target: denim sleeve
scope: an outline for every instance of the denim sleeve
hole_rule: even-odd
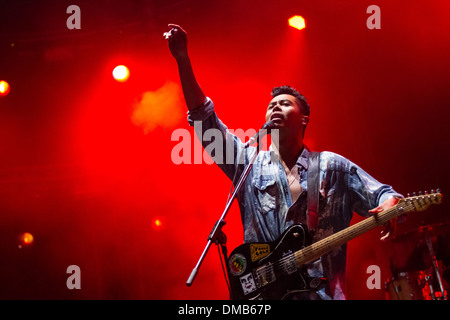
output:
[[[355,164],[350,162],[348,186],[353,196],[353,210],[362,216],[370,216],[369,210],[378,206],[390,197],[404,197],[395,191],[390,185],[384,184],[379,182],[358,166]]]
[[[234,177],[236,170],[243,171],[243,164],[248,160],[248,155],[241,140],[236,136],[230,132],[223,122],[217,117],[212,100],[208,97],[204,105],[192,111],[188,111],[188,121],[190,126],[193,126],[197,136],[200,140],[204,149],[209,154],[211,158],[230,179]],[[236,160],[239,155],[240,161]]]

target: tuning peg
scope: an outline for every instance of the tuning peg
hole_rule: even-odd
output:
[[[437,188],[436,191],[436,193],[441,193],[440,188]]]
[[[423,195],[423,193],[424,192],[420,191],[418,193],[419,196]]]
[[[414,198],[416,196],[416,192],[413,192],[412,196],[413,194]]]
[[[433,189],[431,189],[431,193],[435,193],[435,190]]]
[[[410,193],[407,193],[407,194],[408,199],[411,195]]]

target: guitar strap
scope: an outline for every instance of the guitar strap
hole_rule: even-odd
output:
[[[319,165],[320,161],[320,152],[310,152],[307,181],[307,224],[309,231],[313,233],[316,229],[318,224],[319,194],[319,185],[320,169]]]

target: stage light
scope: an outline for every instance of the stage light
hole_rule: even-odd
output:
[[[26,232],[19,234],[18,241],[18,247],[21,248],[29,246],[34,242],[34,237],[31,233],[27,232]]]
[[[125,66],[123,65],[119,65],[115,67],[112,73],[115,80],[119,82],[123,82],[127,81],[130,75],[129,69]]]
[[[164,224],[162,219],[158,217],[159,218],[154,218],[152,222],[152,228],[156,231],[158,231],[164,228]]]
[[[306,23],[304,18],[302,16],[296,15],[294,16],[293,16],[288,20],[289,26],[290,26],[296,29],[301,30],[305,28],[306,27]]]
[[[8,94],[10,91],[10,87],[8,83],[9,82],[7,82],[3,80],[1,80],[0,83],[0,96],[4,96],[8,95]]]

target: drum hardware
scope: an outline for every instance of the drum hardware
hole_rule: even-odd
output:
[[[428,232],[426,232],[426,234],[425,238],[429,252],[430,256],[431,256],[433,268],[439,285],[440,292],[436,293],[432,291],[432,300],[447,300],[447,293],[444,287],[443,283],[440,269],[439,264],[436,258],[436,254],[433,247],[432,241],[430,237]],[[433,287],[431,283],[429,284],[431,291]]]
[[[405,241],[409,243],[412,241],[417,242],[416,249],[420,249],[420,259],[428,262],[418,270],[414,267],[419,267],[421,263],[418,265],[409,264],[401,269],[401,272],[395,267],[391,258],[391,271],[392,277],[385,282],[386,298],[392,300],[448,300],[447,289],[448,285],[444,280],[442,275],[444,271],[448,269],[443,265],[442,261],[438,261],[436,255],[436,251],[434,247],[432,235],[445,234],[449,223],[441,223],[439,224],[424,226],[414,230],[395,236],[394,241]]]

